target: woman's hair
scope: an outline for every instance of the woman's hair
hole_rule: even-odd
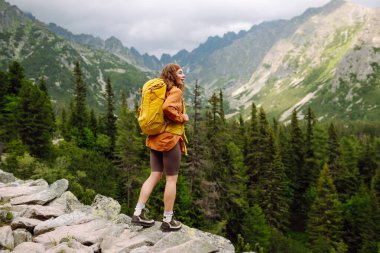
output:
[[[175,86],[182,90],[183,92],[184,86],[182,83],[177,83],[177,77],[176,73],[181,67],[177,64],[172,63],[170,64],[165,65],[161,72],[160,77],[161,78],[163,79],[167,86],[167,90],[169,90],[174,86]]]

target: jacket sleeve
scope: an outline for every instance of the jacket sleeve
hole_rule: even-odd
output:
[[[183,111],[183,95],[181,90],[175,87],[173,87],[169,92],[167,97],[164,103],[163,104],[163,111],[166,117],[170,120],[176,123],[184,123],[184,119],[182,111]]]

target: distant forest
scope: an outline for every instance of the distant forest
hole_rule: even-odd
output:
[[[264,108],[251,104],[251,114],[249,119],[237,118],[225,119],[222,90],[203,100],[201,87],[197,83],[189,96],[192,100],[187,106],[192,112],[186,131],[188,139],[188,156],[183,157],[179,177],[175,210],[178,220],[189,226],[224,236],[232,241],[237,252],[249,251],[262,252],[316,253],[343,252],[380,253],[380,122],[366,122],[318,121],[311,107],[302,121],[294,109],[290,122],[285,124],[274,119],[268,119]],[[130,216],[133,212],[142,183],[149,174],[149,151],[145,146],[145,136],[141,135],[137,120],[138,101],[133,108],[129,108],[125,94],[115,96],[110,78],[106,82],[105,102],[106,114],[96,114],[86,103],[87,89],[79,61],[74,65],[72,86],[75,93],[70,104],[65,108],[54,108],[48,93],[47,84],[48,80],[42,79],[34,83],[26,78],[23,67],[16,61],[9,64],[8,71],[0,72],[0,168],[22,179],[43,178],[50,183],[62,178],[69,179],[69,188],[83,203],[90,204],[97,193],[109,196],[119,201],[122,207],[122,212]],[[147,205],[154,220],[162,220],[164,178],[156,188]],[[115,103],[121,104],[120,109],[116,109]]]

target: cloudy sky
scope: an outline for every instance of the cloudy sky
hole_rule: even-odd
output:
[[[217,35],[221,36],[228,31],[248,30],[252,25],[276,19],[287,19],[302,14],[308,7],[319,7],[329,2],[329,0],[293,0],[289,1],[279,0],[184,0],[180,1],[170,0],[44,0],[5,0],[10,3],[18,6],[21,10],[32,13],[38,19],[46,23],[52,22],[76,34],[84,33],[89,34],[105,39],[114,36],[120,39],[125,46],[134,47],[141,53],[149,53],[160,57],[162,53],[174,54],[183,48],[190,51],[206,41],[207,37]],[[380,0],[351,0],[371,8],[380,7]]]

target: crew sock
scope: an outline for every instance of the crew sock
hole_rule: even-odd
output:
[[[164,217],[163,221],[166,222],[171,222],[173,215],[173,211],[164,211]]]
[[[139,216],[144,208],[145,208],[145,204],[143,203],[137,203],[134,213],[135,216]]]

